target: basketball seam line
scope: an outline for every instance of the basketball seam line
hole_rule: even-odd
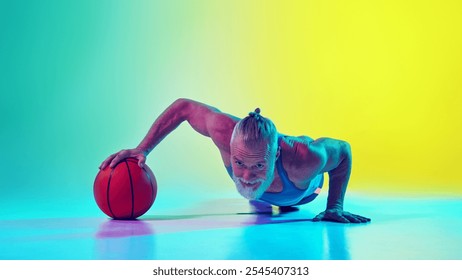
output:
[[[131,193],[132,205],[131,210],[131,214],[130,219],[133,219],[134,211],[134,189],[131,174],[128,162],[126,159],[125,161],[127,168],[130,180]]]
[[[111,208],[110,203],[110,184],[113,173],[115,169],[114,167],[111,171],[108,182],[107,189],[107,201],[109,210],[111,214],[114,219],[117,219]]]

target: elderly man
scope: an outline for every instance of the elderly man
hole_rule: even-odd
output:
[[[157,118],[144,138],[136,148],[123,150],[111,155],[101,164],[100,169],[105,169],[108,165],[112,168],[119,162],[128,157],[138,158],[138,164],[142,167],[148,154],[171,132],[184,121],[188,122],[194,130],[205,136],[210,137],[220,152],[225,167],[241,195],[252,202],[259,201],[284,208],[305,204],[313,200],[320,192],[323,182],[323,175],[326,171],[329,175],[329,187],[326,210],[317,215],[312,221],[331,221],[345,223],[358,223],[369,222],[371,219],[343,211],[344,198],[352,167],[352,160],[350,147],[347,142],[328,138],[321,138],[314,140],[306,136],[294,137],[278,133],[272,121],[260,115],[258,108],[243,119],[224,113],[215,108],[196,101],[182,98],[175,101]]]

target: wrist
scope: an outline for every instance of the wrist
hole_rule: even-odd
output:
[[[328,203],[326,209],[326,210],[330,210],[343,211],[343,204],[339,203]]]
[[[147,147],[141,146],[143,145],[138,145],[140,146],[136,147],[136,151],[137,150],[145,156],[147,156],[150,152],[152,150]]]

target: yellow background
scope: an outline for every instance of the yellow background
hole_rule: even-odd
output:
[[[207,102],[233,114],[243,116],[256,107],[261,107],[262,113],[274,121],[281,132],[294,135],[308,135],[315,138],[325,136],[348,140],[353,147],[354,161],[351,189],[363,191],[436,194],[461,193],[462,176],[460,171],[462,151],[461,123],[462,87],[461,71],[462,27],[460,18],[461,4],[456,1],[287,1],[260,1],[220,2],[207,7],[209,11],[196,23],[195,30],[201,30],[199,38],[191,38],[182,58],[175,66],[182,73],[195,74],[182,76],[180,85],[186,82],[195,93],[185,90],[178,90],[184,95]]]

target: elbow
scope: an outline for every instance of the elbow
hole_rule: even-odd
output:
[[[349,143],[345,141],[343,141],[344,150],[351,154],[351,147],[350,143]]]
[[[171,106],[178,117],[183,121],[187,119],[188,119],[189,114],[190,114],[193,103],[193,101],[189,99],[183,98],[177,98],[179,99],[175,100]]]
[[[341,151],[344,158],[348,158],[351,159],[352,155],[351,149],[351,145],[347,142],[346,141],[342,141],[341,144]]]
[[[179,98],[175,100],[172,105],[176,107],[183,108],[187,106],[192,102],[192,100],[185,98]]]
[[[185,98],[179,98],[173,102],[166,110],[166,111],[162,114],[170,120],[175,120],[181,122],[182,122],[188,119],[189,114],[191,106],[190,107],[191,102],[192,101]]]

